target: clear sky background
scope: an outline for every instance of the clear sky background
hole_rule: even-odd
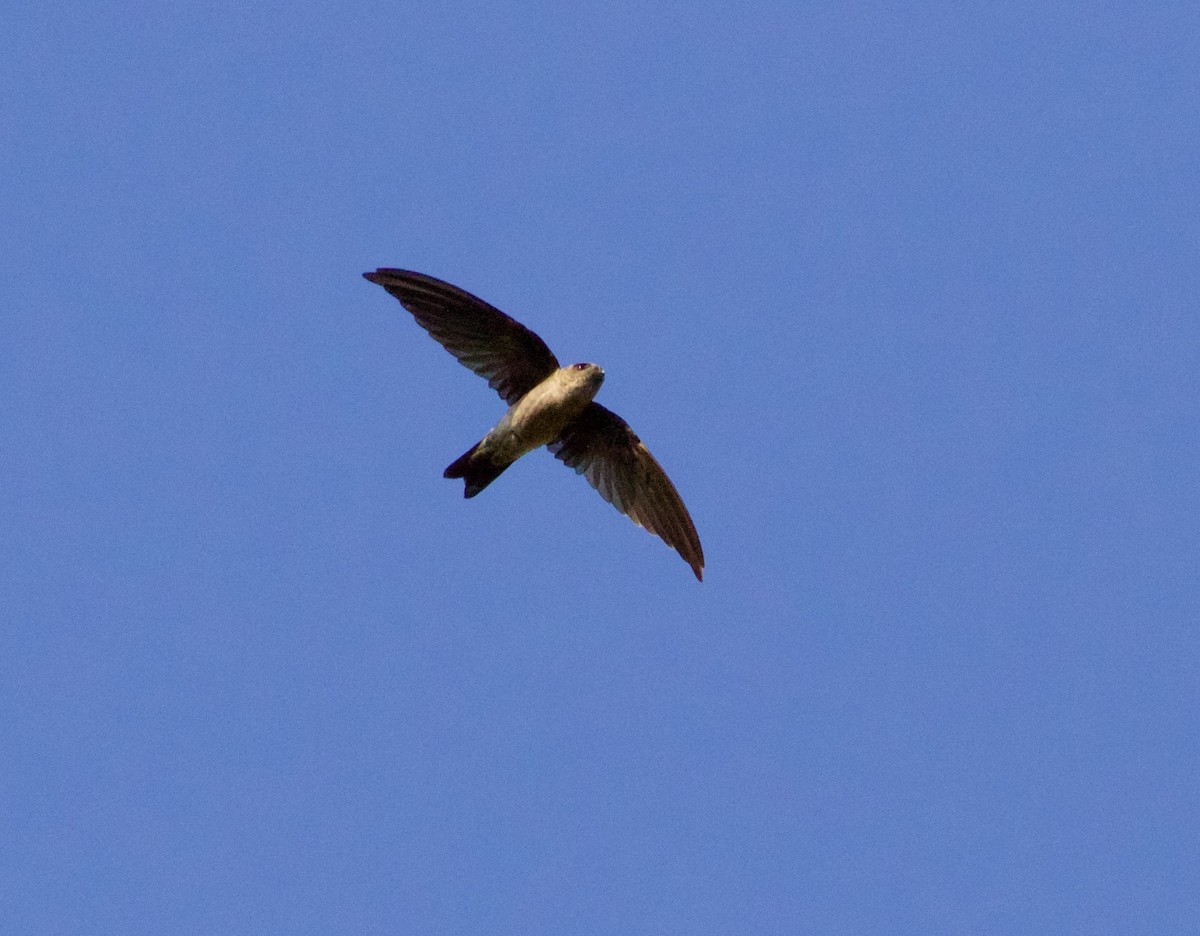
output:
[[[8,4],[0,22],[0,930],[15,934],[1070,934],[1194,932],[1200,918],[1200,387],[1200,10],[1195,3],[585,3]],[[440,472],[500,417],[504,404],[360,273],[378,266],[408,267],[461,284],[536,329],[564,361],[598,361],[609,374],[598,400],[627,418],[668,471],[691,509],[709,560],[703,585],[664,544],[634,526],[546,452],[533,453],[471,502]]]

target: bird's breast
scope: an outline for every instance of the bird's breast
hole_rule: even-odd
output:
[[[528,451],[547,444],[557,438],[567,424],[578,416],[591,400],[594,392],[589,393],[587,388],[563,379],[561,370],[538,384],[512,406],[497,429],[506,428],[519,443],[521,450]]]

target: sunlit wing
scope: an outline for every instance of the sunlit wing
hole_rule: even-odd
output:
[[[549,447],[556,457],[585,477],[601,496],[637,524],[658,536],[679,553],[701,581],[704,561],[700,540],[685,505],[669,478],[639,438],[624,420],[606,408],[593,402]]]

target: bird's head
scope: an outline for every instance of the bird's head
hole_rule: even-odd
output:
[[[597,365],[589,363],[577,363],[560,369],[560,379],[572,397],[582,397],[589,400],[595,396],[604,380],[605,374],[604,370]]]

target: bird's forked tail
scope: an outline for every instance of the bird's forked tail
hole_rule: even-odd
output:
[[[479,450],[482,443],[478,443],[445,469],[443,477],[452,479],[463,478],[465,482],[464,497],[471,498],[480,492],[499,476],[513,462],[509,461],[496,461],[486,453]]]

